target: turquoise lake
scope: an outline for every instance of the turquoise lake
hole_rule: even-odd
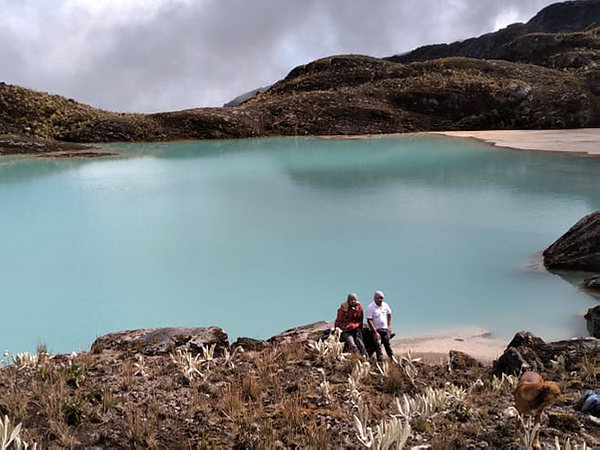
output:
[[[0,158],[0,280],[2,304],[0,351],[32,351],[42,342],[53,352],[86,350],[97,336],[117,330],[167,326],[223,326],[232,341],[239,336],[266,338],[288,328],[320,320],[334,320],[339,303],[353,290],[366,307],[376,289],[382,289],[394,313],[394,331],[401,337],[473,326],[489,329],[496,338],[505,339],[524,328],[548,340],[586,334],[582,313],[596,302],[562,278],[533,268],[534,257],[583,216],[600,208],[600,159],[568,154],[497,149],[474,141],[418,135],[365,139],[337,140],[297,138],[112,145],[104,147],[125,153],[121,158],[52,160],[16,158]]]

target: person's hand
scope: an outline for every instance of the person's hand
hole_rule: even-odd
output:
[[[374,336],[377,341],[381,341],[381,337],[379,333],[376,330],[374,333]]]

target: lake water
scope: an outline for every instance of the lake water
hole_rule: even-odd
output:
[[[225,328],[232,340],[239,336],[268,337],[290,327],[321,320],[334,320],[338,304],[353,290],[366,307],[376,289],[383,290],[394,313],[394,329],[401,337],[469,326],[483,327],[504,340],[523,328],[550,339],[586,334],[583,320],[579,315],[595,302],[560,277],[531,269],[533,258],[584,215],[600,208],[600,158],[497,149],[473,141],[427,136],[410,135],[359,140],[279,139],[110,145],[106,148],[126,152],[123,158],[86,160],[0,159],[0,290],[2,301],[0,350],[31,351],[41,342],[55,353],[89,348],[95,337],[113,331],[143,327],[216,325]]]

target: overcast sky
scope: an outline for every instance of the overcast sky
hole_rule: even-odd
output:
[[[548,0],[0,0],[0,81],[58,94],[105,109],[126,112],[153,112],[205,106],[219,106],[246,91],[275,82],[296,66],[324,56],[353,53],[382,57],[404,52],[426,44],[452,42],[496,30],[514,22],[525,22],[545,6],[555,2]]]

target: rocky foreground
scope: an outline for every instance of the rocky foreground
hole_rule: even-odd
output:
[[[528,333],[518,333],[503,356],[493,366],[484,366],[461,352],[450,352],[445,364],[427,365],[413,359],[410,354],[398,355],[399,362],[376,366],[373,360],[369,366],[356,355],[340,353],[333,340],[322,342],[323,333],[312,328],[295,329],[266,341],[241,339],[230,347],[225,333],[217,327],[204,328],[139,330],[112,334],[98,339],[88,353],[50,356],[42,351],[36,356],[16,355],[16,364],[0,369],[0,415],[9,417],[12,424],[21,423],[20,439],[47,447],[67,447],[242,448],[308,447],[317,448],[360,448],[370,440],[366,426],[372,427],[374,440],[381,436],[376,427],[377,423],[396,424],[404,431],[407,448],[517,448],[523,441],[514,441],[515,414],[511,409],[515,378],[506,375],[525,368],[537,369],[546,379],[559,383],[566,402],[549,407],[540,432],[544,448],[554,448],[556,438],[563,449],[566,442],[599,446],[600,422],[590,411],[582,412],[579,401],[584,390],[596,388],[599,364],[597,341],[592,339],[546,343]]]
[[[10,135],[32,140],[31,153],[39,154],[38,139],[84,143],[124,141],[154,141],[184,139],[211,139],[309,135],[349,135],[458,130],[591,128],[600,126],[600,27],[600,0],[585,0],[548,6],[526,24],[512,25],[501,31],[447,46],[418,49],[406,55],[382,59],[358,55],[331,56],[295,68],[283,79],[237,106],[220,108],[202,108],[153,114],[127,114],[100,110],[60,96],[37,92],[17,86],[0,83],[0,135]],[[27,147],[23,145],[17,150],[0,142],[0,154],[24,153]]]

